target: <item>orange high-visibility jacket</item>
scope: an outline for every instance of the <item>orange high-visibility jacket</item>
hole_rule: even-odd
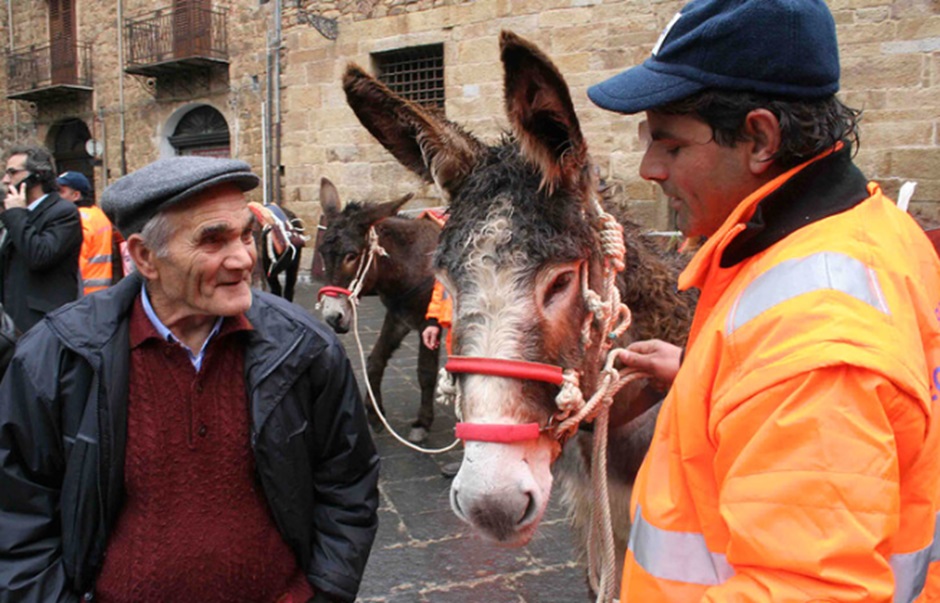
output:
[[[83,240],[79,260],[79,267],[82,279],[83,295],[106,288],[112,284],[112,225],[100,207],[94,205],[79,208],[83,233]]]
[[[426,312],[426,319],[432,319],[436,320],[440,327],[447,330],[445,345],[445,349],[449,355],[452,348],[452,338],[451,333],[453,304],[452,299],[445,289],[440,281],[435,280],[434,286],[432,290],[432,296]]]
[[[651,446],[637,478],[631,503],[633,526],[622,581],[621,602],[899,602],[940,600],[922,590],[929,562],[932,581],[940,569],[937,514],[940,495],[940,411],[937,383],[940,371],[940,260],[916,223],[860,175],[860,193],[847,209],[795,228],[782,239],[735,262],[728,261],[761,200],[785,194],[819,203],[799,174],[826,154],[775,179],[746,199],[703,246],[680,278],[680,288],[699,287],[701,294],[681,369],[662,407]],[[815,183],[838,177],[821,170]]]

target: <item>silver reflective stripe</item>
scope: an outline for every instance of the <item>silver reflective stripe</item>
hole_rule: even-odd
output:
[[[895,588],[894,603],[912,603],[921,593],[925,585],[930,563],[940,561],[940,512],[935,518],[934,534],[932,543],[920,550],[910,553],[891,555],[890,562],[895,580]]]
[[[701,533],[668,531],[660,529],[646,522],[642,515],[642,507],[637,507],[636,517],[632,527],[628,547],[639,565],[648,573],[657,578],[678,582],[710,586],[721,584],[734,575],[734,570],[728,563],[724,554],[715,553],[708,550],[704,537]]]
[[[822,252],[802,258],[784,261],[756,278],[739,297],[728,317],[725,335],[730,335],[755,317],[777,305],[803,294],[826,289],[840,291],[870,305],[888,315],[889,310],[875,272],[857,259],[843,254],[831,252]]]
[[[112,260],[110,255],[99,255],[91,257],[88,261],[89,264],[109,264]]]

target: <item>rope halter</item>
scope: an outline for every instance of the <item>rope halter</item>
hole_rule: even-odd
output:
[[[339,286],[330,285],[322,287],[318,292],[316,309],[320,310],[323,297],[334,297],[346,296],[352,304],[358,304],[358,299],[364,284],[365,278],[376,256],[388,257],[388,252],[379,244],[378,235],[373,224],[367,234],[367,244],[360,253],[357,263],[357,270],[354,278],[347,289]]]

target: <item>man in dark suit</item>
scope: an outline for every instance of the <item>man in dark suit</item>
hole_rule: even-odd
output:
[[[20,331],[25,332],[52,310],[78,297],[78,258],[82,241],[80,216],[76,206],[59,196],[54,161],[48,150],[38,146],[16,146],[10,150],[2,180],[5,197],[0,222],[4,228],[0,238],[0,300]]]

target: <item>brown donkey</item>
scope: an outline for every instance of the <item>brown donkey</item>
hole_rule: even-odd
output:
[[[339,194],[333,183],[324,177],[321,181],[320,198],[327,229],[323,235],[318,251],[323,258],[326,280],[329,286],[348,288],[355,277],[358,269],[367,261],[369,230],[374,229],[385,255],[376,256],[369,270],[363,275],[360,295],[378,295],[387,312],[377,340],[368,356],[366,373],[378,405],[382,408],[381,382],[389,360],[409,332],[422,329],[434,282],[431,262],[440,232],[440,226],[430,219],[412,219],[395,214],[413,195],[383,203],[349,202],[342,210]],[[417,369],[421,395],[420,409],[407,437],[412,443],[419,443],[426,438],[434,418],[434,392],[439,362],[439,350],[432,350],[419,343],[418,365]],[[324,320],[338,333],[346,333],[351,326],[352,310],[348,297],[344,295],[333,297],[320,295],[320,304]],[[377,427],[372,406],[367,404],[373,424]]]

